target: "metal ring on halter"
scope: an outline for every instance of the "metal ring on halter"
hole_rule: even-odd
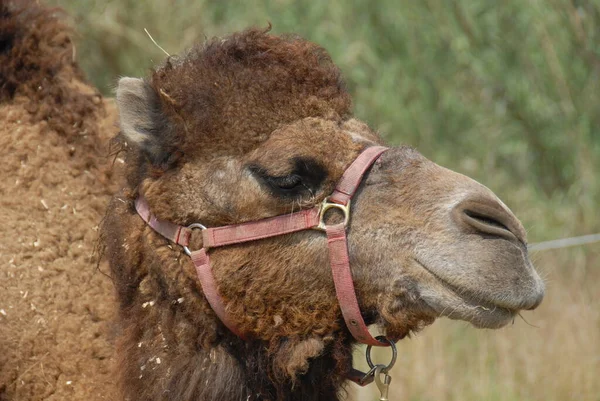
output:
[[[193,228],[198,228],[204,230],[207,228],[203,225],[199,223],[192,223],[194,224],[190,224],[187,228],[191,230],[195,229]],[[191,256],[191,252],[190,250],[187,246],[183,246],[184,252],[189,256]]]
[[[338,209],[343,213],[344,217],[343,223],[345,227],[348,225],[350,218],[350,200],[348,200],[346,205],[336,203],[332,202],[329,202],[329,196],[322,201],[320,206],[319,213],[319,224],[314,229],[324,231],[328,228],[324,221],[326,212],[331,209]]]
[[[392,358],[389,364],[380,371],[383,373],[387,373],[394,365],[396,361],[397,357],[397,349],[395,343],[391,340],[384,336],[378,336],[374,338],[381,342],[385,341],[389,343],[391,347],[392,351]],[[376,365],[373,364],[370,353],[372,346],[368,344],[366,351],[366,359],[368,364],[371,369],[375,368]]]

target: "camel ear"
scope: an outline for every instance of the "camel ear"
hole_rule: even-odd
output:
[[[151,95],[149,85],[141,79],[137,78],[124,77],[119,80],[116,97],[120,116],[120,124],[122,132],[126,137],[129,142],[142,146],[144,143],[152,140],[153,122],[151,117],[152,113]]]
[[[170,140],[171,132],[166,116],[162,112],[160,98],[152,86],[142,79],[136,78],[124,77],[119,80],[116,96],[117,104],[119,110],[121,131],[129,144],[139,147],[147,156],[153,164],[163,163],[173,151],[173,145]]]

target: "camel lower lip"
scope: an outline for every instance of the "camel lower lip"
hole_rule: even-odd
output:
[[[518,311],[494,304],[495,303],[474,296],[465,291],[461,291],[434,273],[418,260],[414,259],[418,264],[436,279],[436,281],[456,298],[461,300],[460,304],[452,305],[445,305],[441,303],[434,297],[430,297],[424,296],[424,301],[440,315],[451,319],[468,321],[477,327],[484,328],[499,328],[511,322],[517,314]]]

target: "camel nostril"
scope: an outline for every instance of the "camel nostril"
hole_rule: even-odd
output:
[[[496,228],[503,229],[510,232],[510,229],[506,227],[503,223],[491,216],[487,216],[471,210],[465,210],[464,212],[467,217],[474,220],[483,225],[488,225]]]
[[[459,204],[454,211],[457,223],[468,231],[480,234],[504,238],[508,240],[515,241],[525,242],[525,233],[517,219],[510,211],[498,203],[491,199],[466,200]]]
[[[475,229],[478,233],[501,237],[511,240],[515,240],[517,239],[516,235],[511,231],[503,221],[504,219],[494,213],[494,215],[469,209],[463,210],[462,218],[463,222],[467,224],[471,229]]]

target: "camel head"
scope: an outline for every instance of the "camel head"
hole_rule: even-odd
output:
[[[180,57],[170,58],[147,79],[121,78],[117,91],[122,137],[127,149],[128,183],[131,199],[142,193],[156,217],[185,226],[194,223],[215,227],[257,220],[311,208],[329,195],[347,167],[365,148],[384,143],[378,134],[351,115],[351,102],[339,72],[322,48],[296,37],[278,37],[259,30],[250,30],[221,39],[212,40]],[[474,180],[433,163],[408,146],[386,150],[366,174],[352,202],[350,222],[347,229],[350,263],[360,307],[367,323],[379,323],[390,336],[401,337],[441,316],[468,321],[477,327],[499,328],[512,321],[518,312],[539,306],[545,287],[528,258],[526,233],[520,222],[493,192]],[[252,337],[269,342],[276,338],[312,339],[312,356],[322,353],[322,344],[348,334],[334,293],[325,234],[314,229],[272,238],[211,250],[212,268],[228,313],[238,326]],[[145,253],[154,253],[135,293],[127,299],[150,300],[152,291],[163,291],[165,298],[185,298],[186,307],[210,313],[194,278],[193,266],[181,249],[156,234],[132,212],[130,227],[120,231],[140,231]],[[334,210],[326,218],[333,222],[340,218]],[[142,285],[146,280],[155,281],[160,285]]]

